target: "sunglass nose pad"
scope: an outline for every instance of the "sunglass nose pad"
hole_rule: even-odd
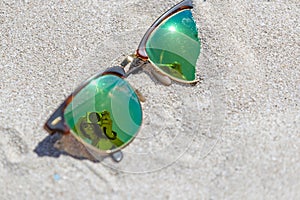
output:
[[[170,86],[172,83],[172,81],[169,77],[162,74],[154,69],[151,69],[151,73],[155,79],[161,83],[162,84],[166,86]]]
[[[140,101],[141,102],[145,102],[146,100],[146,99],[141,92],[137,89],[135,89],[135,93],[137,94],[138,98]]]

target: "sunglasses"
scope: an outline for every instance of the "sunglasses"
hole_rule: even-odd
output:
[[[184,0],[170,9],[157,19],[147,31],[141,41],[135,53],[126,57],[118,66],[111,67],[87,80],[78,87],[59,107],[52,115],[45,124],[44,127],[50,134],[61,133],[60,145],[64,146],[64,150],[72,155],[69,151],[76,149],[78,153],[72,153],[75,157],[79,155],[78,151],[86,151],[85,156],[92,160],[100,161],[107,156],[111,156],[115,162],[119,162],[123,157],[121,150],[133,141],[140,129],[143,118],[141,102],[145,101],[144,97],[124,79],[131,74],[142,69],[146,66],[150,66],[151,74],[160,82],[165,85],[170,85],[173,81],[181,83],[193,84],[198,81],[195,74],[195,67],[200,51],[200,41],[198,37],[198,31],[191,10],[193,7],[191,0]],[[129,66],[127,71],[125,71],[125,66]],[[77,143],[77,147],[73,145]]]

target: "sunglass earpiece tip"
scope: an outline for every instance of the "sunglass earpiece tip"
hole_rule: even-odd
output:
[[[118,152],[115,152],[111,154],[111,158],[116,162],[120,162],[123,158],[123,153],[120,151],[116,151]]]

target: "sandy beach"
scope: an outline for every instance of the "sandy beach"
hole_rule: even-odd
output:
[[[203,200],[232,199],[300,199],[300,17],[300,2],[295,0],[270,0],[238,1],[194,0],[193,15],[197,24],[202,46],[196,69],[200,82],[193,87],[175,83],[170,86],[165,86],[152,79],[144,72],[127,77],[129,82],[145,96],[147,102],[143,103],[143,125],[136,139],[123,150],[124,158],[119,164],[108,158],[96,163],[85,159],[77,159],[53,148],[58,135],[50,136],[43,128],[45,121],[60,104],[80,83],[96,73],[117,64],[127,55],[134,53],[147,28],[162,14],[180,1],[130,0],[72,0],[68,1],[16,0],[0,0],[0,200],[21,199],[199,199]]]

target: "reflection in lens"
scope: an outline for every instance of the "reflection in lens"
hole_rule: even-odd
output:
[[[200,53],[200,42],[198,36],[198,31],[194,20],[192,14],[190,10],[184,10],[174,15],[169,18],[158,27],[153,32],[150,36],[146,44],[146,51],[149,58],[151,62],[163,72],[173,78],[185,81],[191,81],[195,80],[195,67],[198,57]]]
[[[78,93],[74,97],[71,103],[66,108],[64,112],[65,123],[70,127],[72,133],[86,143],[104,151],[112,151],[117,150],[128,144],[136,135],[142,123],[142,112],[140,103],[136,94],[130,85],[124,80],[114,75],[104,75],[93,80]]]

